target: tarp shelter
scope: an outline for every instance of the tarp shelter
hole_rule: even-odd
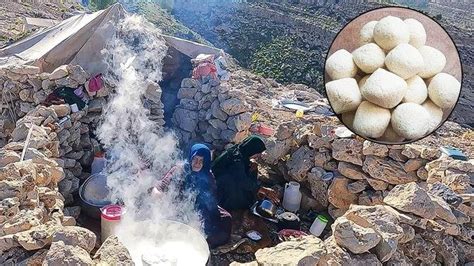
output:
[[[116,4],[106,9],[90,14],[86,13],[82,13],[69,18],[56,25],[44,29],[26,38],[0,50],[0,65],[25,64],[39,66],[43,72],[51,72],[60,65],[69,64],[77,64],[82,66],[87,72],[93,74],[105,71],[105,67],[101,55],[101,51],[105,46],[107,42],[115,33],[115,27],[120,19],[124,17],[126,12],[120,4]],[[202,53],[220,55],[224,54],[222,50],[177,38],[169,36],[163,35],[167,45],[192,58]]]

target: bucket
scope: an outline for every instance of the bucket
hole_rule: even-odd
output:
[[[285,185],[285,188],[283,200],[283,207],[287,210],[291,212],[296,212],[299,210],[301,201],[302,195],[299,189],[300,189],[300,185],[298,182],[292,181]]]
[[[319,237],[328,223],[328,219],[324,216],[322,215],[318,215],[314,221],[310,228],[310,231],[314,236]]]
[[[101,209],[101,239],[103,243],[109,236],[114,235],[116,228],[120,222],[121,218],[121,216],[125,213],[125,209],[122,206],[118,205],[107,205]]]

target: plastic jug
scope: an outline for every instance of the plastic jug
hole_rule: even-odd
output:
[[[299,189],[300,189],[300,185],[298,182],[292,181],[285,185],[285,188],[283,200],[283,207],[287,210],[293,212],[299,211],[302,195]]]
[[[315,236],[318,237],[320,236],[326,226],[328,222],[328,219],[324,216],[322,215],[318,215],[312,224],[309,231]]]
[[[104,242],[109,236],[114,235],[116,227],[117,227],[120,222],[121,218],[121,216],[125,213],[125,209],[122,206],[118,205],[107,205],[101,209],[101,241]]]
[[[93,161],[91,165],[91,174],[94,174],[99,173],[105,168],[106,160],[106,159],[103,152],[97,152],[94,157]]]

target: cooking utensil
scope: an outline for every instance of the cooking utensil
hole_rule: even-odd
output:
[[[84,183],[80,186],[79,190],[79,194],[81,209],[86,214],[91,218],[100,219],[101,213],[100,209],[107,205],[112,204],[112,202],[108,199],[109,193],[107,186],[107,179],[105,175],[98,173],[100,174],[95,174],[86,179]]]
[[[268,218],[272,218],[275,217],[276,211],[276,205],[270,200],[267,199],[263,200],[258,204],[257,209],[258,213],[263,216]]]
[[[285,229],[292,229],[299,230],[300,228],[300,218],[295,214],[291,212],[284,212],[284,213],[277,215],[278,223],[277,225],[280,230]]]
[[[302,231],[290,229],[284,229],[278,232],[279,240],[282,241],[287,241],[291,239],[292,238],[299,238],[305,236],[309,235],[308,234]]]

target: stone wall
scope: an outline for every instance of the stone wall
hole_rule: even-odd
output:
[[[67,260],[74,264],[91,264],[103,261],[120,261],[109,254],[92,258],[88,255],[96,246],[96,235],[87,229],[75,226],[81,207],[75,206],[73,195],[78,191],[80,182],[89,176],[88,171],[95,152],[100,150],[100,145],[93,132],[100,121],[109,94],[114,89],[106,84],[94,95],[89,95],[89,101],[83,110],[73,113],[69,104],[60,104],[47,107],[41,104],[54,89],[63,86],[75,88],[86,83],[90,76],[79,66],[62,66],[50,73],[40,73],[39,68],[31,66],[18,66],[0,69],[0,86],[2,98],[0,125],[2,130],[0,150],[0,252],[1,256],[0,264],[5,265],[23,263],[27,265],[40,264],[44,260],[51,264],[60,264]],[[161,91],[156,84],[150,84],[145,95],[145,102],[150,110],[150,117],[160,125],[164,125],[162,105],[160,101]],[[103,249],[125,248],[115,240],[103,247]],[[31,133],[23,161],[21,157],[30,129]],[[128,254],[125,249],[121,254]]]
[[[256,254],[256,262],[261,263],[272,261],[274,254],[286,254],[281,258],[292,265],[310,261],[319,265],[345,264],[350,265],[364,263],[371,265],[409,263],[418,264],[422,263],[452,265],[468,263],[474,259],[471,251],[474,233],[474,210],[471,200],[460,197],[473,192],[472,174],[474,173],[474,160],[460,161],[442,155],[438,147],[419,144],[393,145],[383,145],[363,140],[357,137],[341,138],[327,133],[337,128],[330,119],[321,119],[311,125],[291,121],[281,124],[276,130],[275,135],[267,140],[267,154],[263,159],[267,166],[281,172],[287,181],[292,180],[299,182],[302,186],[302,208],[328,212],[335,220],[330,235],[322,236],[323,242],[311,236],[294,243],[283,242],[275,247],[259,250]],[[299,247],[314,243],[319,244],[310,252],[303,252]],[[328,172],[334,173],[334,179],[330,182],[323,180],[323,176]]]
[[[186,78],[182,82],[178,95],[180,102],[176,107],[173,117],[173,123],[176,129],[176,133],[184,144],[201,141],[211,144],[216,149],[223,149],[226,144],[239,142],[249,135],[249,129],[251,125],[251,106],[242,97],[238,97],[239,92],[224,81],[222,83],[216,80],[211,80],[204,83],[194,79]]]

